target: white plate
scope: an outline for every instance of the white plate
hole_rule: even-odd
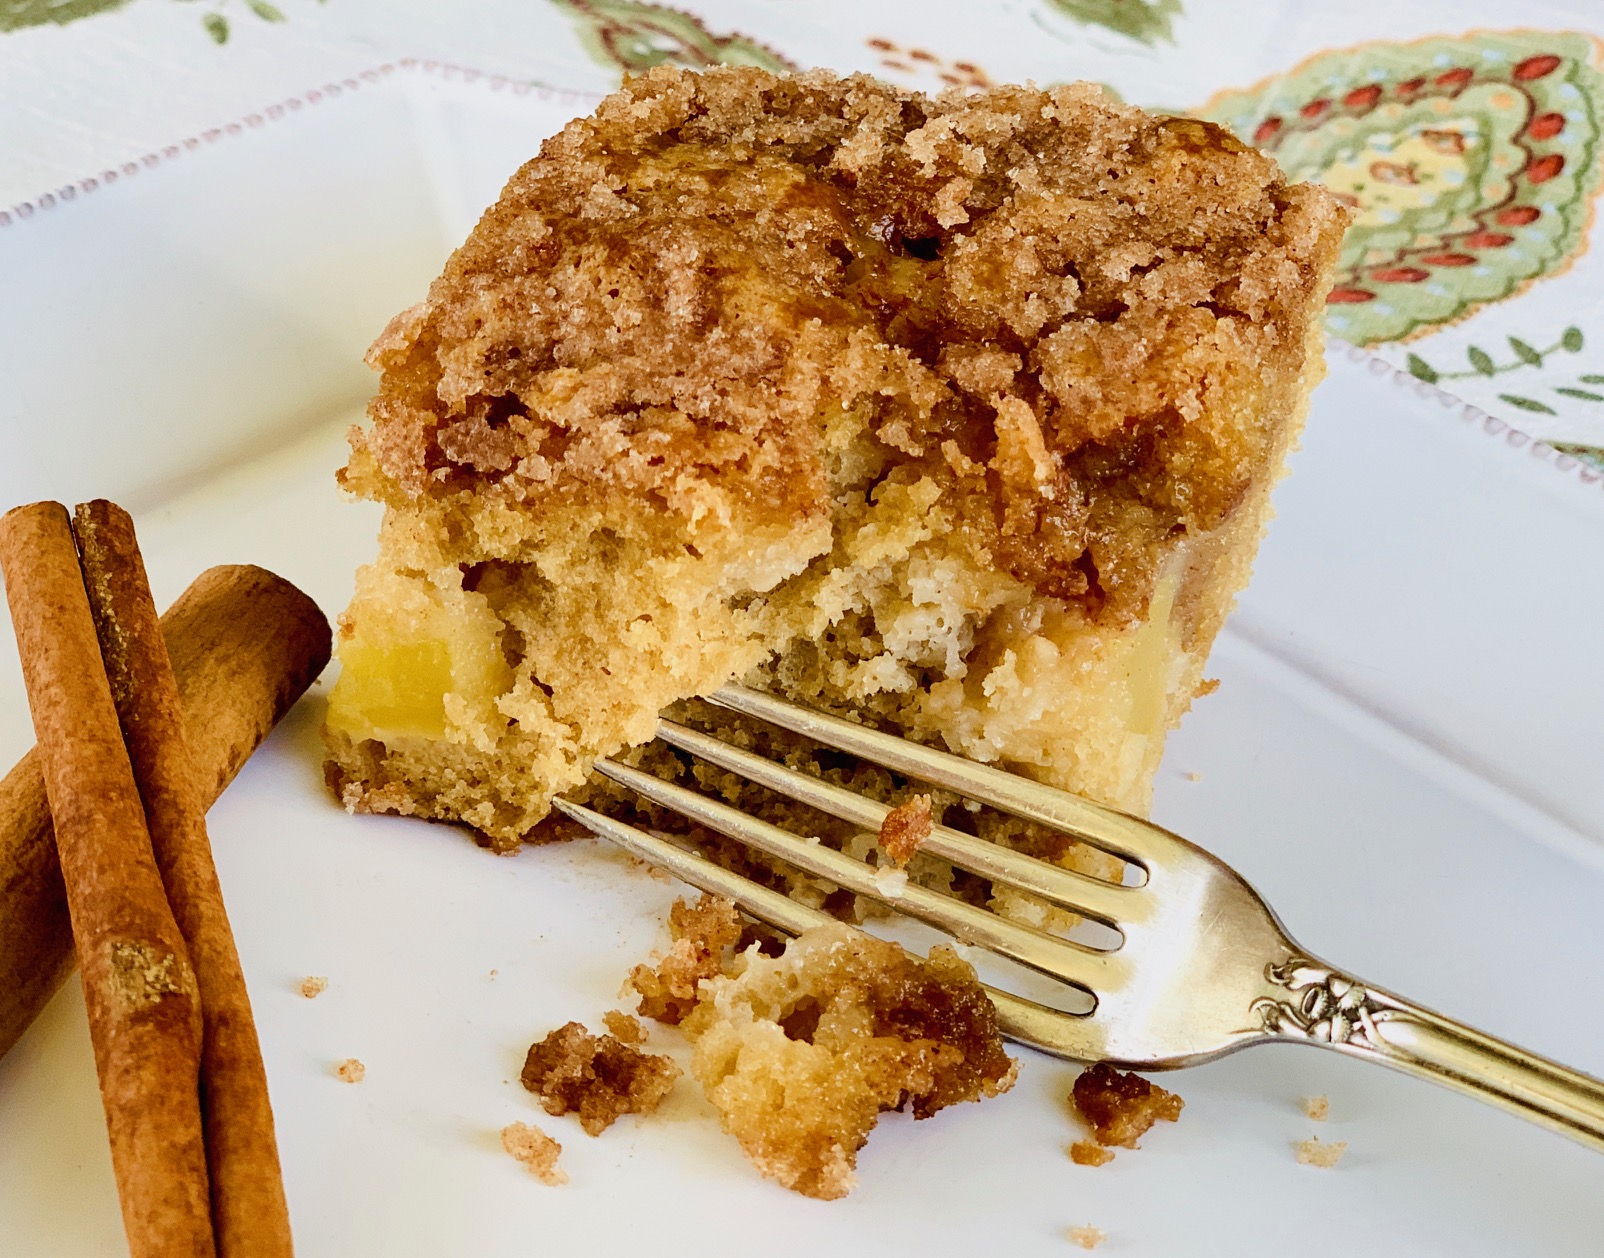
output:
[[[1595,1255],[1604,1223],[1597,1155],[1461,1099],[1330,1054],[1259,1049],[1170,1079],[1189,1102],[1182,1121],[1101,1170],[1069,1163],[1068,1067],[1027,1053],[1013,1093],[921,1123],[888,1115],[860,1159],[861,1185],[845,1202],[812,1203],[758,1179],[688,1085],[659,1117],[590,1137],[540,1112],[515,1078],[528,1042],[571,1017],[597,1024],[628,968],[660,941],[660,915],[675,891],[588,843],[494,859],[448,829],[394,819],[345,817],[321,790],[315,691],[213,809],[213,838],[264,1042],[301,1255],[716,1254],[1066,1252],[1065,1228],[1095,1223],[1115,1254]],[[1604,596],[1587,571],[1604,539],[1604,494],[1592,483],[1337,352],[1249,596],[1215,653],[1222,684],[1174,737],[1159,783],[1157,817],[1236,862],[1310,947],[1376,980],[1594,1072],[1604,1074],[1604,920],[1603,719],[1595,652]],[[401,71],[215,142],[0,230],[0,502],[107,494],[135,505],[159,598],[169,599],[208,563],[257,561],[295,580],[336,613],[373,542],[374,510],[339,500],[331,476],[368,384],[357,358],[384,318],[416,297],[505,175],[582,102]],[[85,1256],[123,1252],[80,996],[70,985],[0,1066],[0,1253]],[[540,1186],[499,1150],[496,1131],[515,1119],[535,1121],[563,1141],[568,1187]],[[31,741],[14,659],[0,651],[0,758],[9,763]],[[1290,1143],[1313,1134],[1350,1143],[1336,1171],[1295,1166]],[[334,1080],[332,1064],[353,1055],[369,1067],[359,1087]],[[1310,1124],[1298,1098],[1330,1094],[1332,1122]],[[314,1002],[294,990],[308,973],[332,980]],[[675,1033],[656,1030],[653,1043],[680,1054]]]

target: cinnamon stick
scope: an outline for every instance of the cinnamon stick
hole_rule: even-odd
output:
[[[197,578],[162,618],[163,633],[180,690],[198,786],[210,805],[265,737],[325,667],[330,657],[330,627],[312,600],[288,582],[258,567],[231,565],[210,569]],[[37,752],[29,752],[0,783],[0,1058],[11,1048],[72,970],[74,956],[65,896]]]
[[[67,513],[58,503],[42,503],[15,509],[0,519],[0,556],[63,873],[125,1228],[132,1258],[208,1258],[215,1256],[199,1100],[202,1018],[196,979],[154,859],[142,806],[107,681]]]
[[[203,1020],[200,1076],[201,1108],[215,1242],[220,1258],[291,1258],[293,1247],[265,1072],[245,980],[230,926],[205,824],[205,805],[196,780],[177,683],[166,649],[131,518],[116,504],[98,500],[76,507],[72,523],[101,653],[168,901],[188,950],[198,983]]]

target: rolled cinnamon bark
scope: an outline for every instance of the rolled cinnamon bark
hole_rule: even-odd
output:
[[[220,1258],[291,1258],[293,1247],[264,1066],[249,999],[213,858],[178,691],[130,516],[114,503],[99,500],[76,507],[72,524],[105,669],[144,810],[154,856],[198,982],[203,1022],[200,1095],[215,1244]]]
[[[199,1092],[202,1019],[197,981],[153,856],[144,813],[104,668],[67,511],[57,503],[42,503],[15,509],[0,519],[0,559],[56,835],[125,1230],[132,1258],[215,1258]]]
[[[163,616],[162,627],[183,704],[197,784],[207,804],[216,799],[258,745],[327,665],[331,647],[330,626],[313,601],[287,581],[257,567],[230,564],[203,572]],[[36,751],[28,753],[0,783],[0,1057],[10,1049],[73,969],[73,949],[65,895]]]

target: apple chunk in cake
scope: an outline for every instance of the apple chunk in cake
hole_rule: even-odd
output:
[[[929,98],[859,77],[659,69],[627,84],[518,171],[419,305],[395,318],[370,353],[381,380],[341,481],[387,507],[376,562],[362,570],[339,636],[342,670],[328,713],[329,781],[348,807],[463,821],[504,849],[537,832],[555,795],[587,788],[594,760],[646,742],[660,710],[737,678],[1141,812],[1165,737],[1199,688],[1208,647],[1247,575],[1279,472],[1321,368],[1318,317],[1345,219],[1339,205],[1210,124],[1127,109],[1086,85]]]

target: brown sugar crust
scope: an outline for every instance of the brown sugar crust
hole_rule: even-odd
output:
[[[1158,1121],[1176,1122],[1185,1103],[1180,1097],[1133,1073],[1121,1072],[1104,1063],[1097,1063],[1083,1071],[1073,1084],[1072,1099],[1075,1107],[1091,1128],[1099,1145],[1136,1149],[1140,1138]]]
[[[477,530],[515,558],[506,515],[521,515],[532,547],[554,508],[594,510],[619,521],[642,511],[692,522],[714,514],[740,527],[793,529],[829,519],[834,493],[871,484],[893,465],[943,486],[974,550],[1034,589],[1119,624],[1143,615],[1165,555],[1177,537],[1218,527],[1280,456],[1278,425],[1303,387],[1306,338],[1344,213],[1322,190],[1288,183],[1273,163],[1209,122],[1144,115],[1083,84],[928,97],[860,77],[721,69],[695,74],[658,67],[549,141],[513,178],[419,306],[398,317],[371,351],[384,376],[345,476],[351,487],[399,507],[435,497],[465,539]],[[875,442],[841,461],[865,429]]]
[[[569,1022],[530,1047],[520,1076],[524,1087],[536,1095],[547,1112],[555,1116],[576,1112],[586,1134],[597,1136],[623,1114],[648,1114],[658,1107],[682,1072],[668,1057],[644,1053],[610,1035],[592,1036],[578,1022]]]
[[[968,964],[946,947],[935,947],[926,961],[841,924],[817,927],[793,939],[778,958],[750,952],[738,958],[736,975],[706,983],[702,1002],[684,1026],[695,1043],[692,1070],[729,1131],[763,1174],[803,1194],[828,1199],[842,1196],[853,1186],[856,1157],[883,1110],[908,1108],[921,1120],[952,1104],[998,1095],[1012,1086],[1017,1068],[1004,1051],[994,1009]]]
[[[695,904],[677,899],[670,911],[671,947],[655,964],[635,966],[627,983],[639,996],[638,1013],[667,1024],[678,1024],[694,1010],[700,998],[699,984],[722,974],[725,960],[742,939],[743,925],[731,901],[704,894]]]

